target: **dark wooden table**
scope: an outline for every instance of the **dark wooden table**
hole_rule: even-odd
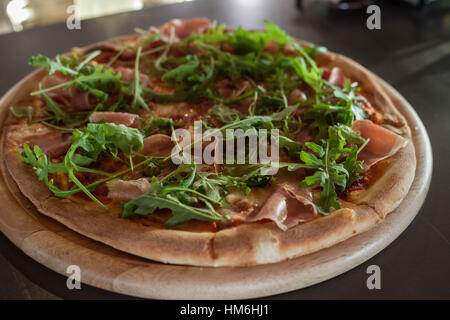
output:
[[[293,36],[322,45],[356,60],[376,73],[395,87],[414,107],[426,126],[431,140],[434,153],[434,172],[428,196],[419,214],[403,234],[387,248],[365,263],[338,277],[305,289],[270,297],[274,299],[363,299],[450,298],[450,187],[450,1],[439,1],[422,10],[414,9],[384,1],[381,7],[381,30],[370,30],[366,28],[367,14],[362,10],[345,12],[330,10],[323,1],[304,1],[304,8],[300,11],[293,0],[275,1],[271,0],[245,1],[197,0],[193,2],[147,9],[137,12],[121,14],[82,22],[81,30],[68,30],[64,23],[0,36],[0,94],[4,93],[16,82],[33,69],[26,64],[30,55],[41,53],[51,56],[67,51],[74,46],[81,46],[123,34],[132,33],[135,27],[146,28],[151,25],[159,25],[170,19],[203,16],[234,27],[241,25],[246,28],[262,28],[264,18],[279,25]],[[84,285],[81,290],[67,290],[66,278],[42,266],[25,255],[0,233],[0,298],[35,299],[60,298],[79,299],[114,298],[123,299],[127,297]],[[381,290],[367,290],[367,267],[374,264],[381,268]]]

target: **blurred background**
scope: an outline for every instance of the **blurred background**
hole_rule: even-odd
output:
[[[193,0],[0,0],[0,34],[12,32],[18,32],[26,29],[65,21],[68,17],[67,8],[72,5],[76,5],[79,7],[82,20],[96,17],[105,16],[118,13],[143,9],[144,7],[157,6],[168,4],[187,2]]]
[[[71,13],[67,13],[67,8],[72,5],[77,5],[80,10],[81,20],[109,15],[123,12],[140,10],[147,7],[194,1],[196,0],[0,0],[0,34],[15,32],[19,32],[26,29],[65,21]],[[317,1],[328,2],[329,7],[341,10],[346,10],[364,7],[374,3],[384,1],[366,0],[315,0]],[[404,3],[405,5],[414,6],[420,9],[433,2],[438,1],[450,1],[448,0],[385,0]],[[302,5],[302,0],[282,0],[294,2],[299,9]],[[258,0],[241,0],[244,2],[258,2]]]

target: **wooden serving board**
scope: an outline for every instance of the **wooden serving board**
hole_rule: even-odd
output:
[[[24,197],[5,169],[3,160],[1,161],[0,198],[0,230],[27,255],[49,268],[65,276],[68,265],[78,265],[81,269],[81,282],[118,293],[148,298],[169,299],[235,299],[260,297],[282,293],[309,286],[326,280],[352,269],[375,255],[397,238],[417,214],[424,200],[429,187],[432,169],[432,155],[430,143],[424,126],[411,106],[397,91],[379,78],[380,83],[390,94],[395,104],[406,118],[412,130],[417,159],[417,165],[414,182],[408,194],[396,210],[387,216],[386,220],[369,231],[346,240],[339,244],[312,254],[280,263],[248,267],[206,268],[187,266],[161,264],[124,253],[72,231],[61,224],[37,212],[33,205]],[[9,107],[24,88],[40,75],[38,70],[25,78],[4,95],[0,102],[0,119],[2,124]]]

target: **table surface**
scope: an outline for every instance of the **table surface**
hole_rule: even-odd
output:
[[[268,0],[252,1],[197,0],[192,2],[146,9],[139,11],[82,21],[81,30],[68,30],[63,23],[0,36],[0,95],[4,94],[11,86],[32,70],[26,63],[30,55],[41,53],[51,56],[68,51],[74,46],[82,46],[119,35],[132,33],[135,27],[146,28],[151,25],[159,25],[173,18],[207,17],[232,27],[262,28],[264,19],[274,22],[295,37],[328,47],[359,62],[394,86],[414,107],[428,131],[434,152],[433,175],[429,194],[419,214],[401,236],[380,253],[361,265],[337,277],[314,286],[268,298],[277,299],[450,299],[450,293],[450,218],[447,200],[449,192],[450,132],[450,3],[444,0],[433,3],[422,11],[391,3],[381,5],[381,30],[369,30],[366,26],[367,15],[364,10],[350,11],[330,10],[324,1],[303,1],[303,8],[299,9],[293,0],[275,1]],[[97,299],[101,298],[126,299],[130,297],[106,291],[83,284],[81,290],[67,290],[66,278],[46,268],[25,255],[0,233],[0,299]],[[369,290],[366,285],[369,265],[379,265],[381,272],[381,290]]]

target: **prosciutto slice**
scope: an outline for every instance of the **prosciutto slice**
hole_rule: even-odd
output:
[[[89,118],[89,122],[94,123],[104,122],[118,124],[122,124],[128,127],[136,128],[140,129],[140,120],[138,115],[129,113],[119,112],[93,112]]]
[[[127,181],[121,180],[118,181],[109,189],[107,197],[111,199],[115,199],[125,201],[129,201],[133,200],[146,193],[150,189],[150,184],[148,180],[144,178],[139,178],[141,179]]]
[[[346,78],[341,68],[337,67],[334,67],[330,70],[324,70],[323,74],[323,78],[332,84],[339,87],[343,88],[345,84]]]
[[[121,80],[127,82],[132,83],[134,80],[134,70],[133,68],[129,68],[123,67],[119,66],[121,67],[116,67],[112,69],[118,73],[121,73]],[[147,75],[140,73],[139,76],[139,81],[142,87],[147,87],[150,83],[150,79]]]
[[[317,211],[312,201],[311,191],[305,189],[295,192],[290,188],[286,186],[281,186],[275,190],[264,203],[260,210],[249,215],[246,219],[247,222],[254,222],[266,219],[274,221],[280,229],[284,231],[298,224],[312,219],[317,215]]]
[[[145,138],[143,141],[144,143],[144,147],[141,151],[141,153],[148,156],[161,157],[166,157],[170,155],[172,150],[174,146],[174,142],[172,140],[170,136],[162,134],[155,134]]]
[[[56,99],[66,107],[66,111],[72,112],[90,110],[95,106],[96,102],[95,98],[93,97],[91,93],[82,91],[77,88],[72,86],[68,88],[59,88],[48,92],[49,97]],[[72,77],[69,75],[64,75],[58,72],[47,76],[43,81],[43,88],[49,88],[63,83],[72,80]]]
[[[364,139],[370,139],[370,140],[364,149],[358,154],[358,159],[364,161],[364,169],[367,169],[376,163],[382,160],[390,157],[407,144],[407,140],[393,132],[368,120],[358,120],[353,123],[352,128],[354,131],[358,131]]]
[[[19,145],[26,143],[32,148],[37,145],[47,155],[51,157],[57,157],[66,153],[71,143],[70,134],[64,134],[56,130],[40,124],[33,124],[31,125],[20,125],[12,126],[13,130],[8,137],[13,140]]]
[[[211,20],[204,18],[195,18],[191,19],[185,20],[178,19],[174,19],[163,25],[159,27],[159,31],[162,32],[163,36],[169,38],[172,27],[174,30],[174,36],[179,39],[174,39],[176,40],[183,39],[188,37],[192,34],[200,34],[205,32],[211,25]]]

